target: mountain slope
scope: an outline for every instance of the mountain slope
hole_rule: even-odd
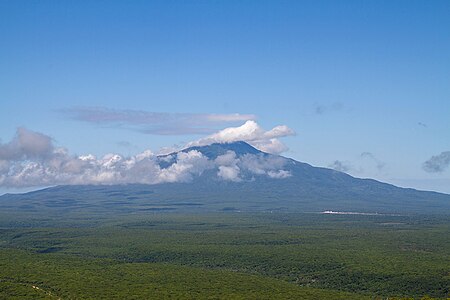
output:
[[[216,144],[188,148],[180,152],[158,157],[162,169],[174,167],[180,154],[199,153],[206,157],[209,165],[196,173],[192,173],[189,182],[164,183],[152,185],[131,184],[127,185],[69,186],[59,186],[20,195],[4,195],[0,197],[0,208],[5,211],[20,211],[36,212],[43,211],[117,213],[160,211],[281,211],[318,212],[326,210],[351,211],[356,212],[450,214],[450,195],[402,188],[370,179],[359,179],[344,173],[329,169],[316,167],[290,159],[261,152],[244,142]]]

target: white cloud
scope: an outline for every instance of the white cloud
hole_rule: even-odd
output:
[[[194,175],[201,175],[205,169],[209,169],[213,167],[212,163],[203,154],[195,150],[187,152],[179,152],[175,163],[171,165],[167,168],[161,169],[158,180],[158,182],[187,182],[192,180]]]
[[[235,165],[236,166],[219,166],[218,168],[219,170],[217,174],[219,177],[225,180],[233,181],[238,182],[242,180],[239,177],[240,168]]]
[[[215,159],[215,162],[217,165],[232,166],[237,164],[238,160],[234,151],[228,151],[224,154],[219,156]]]
[[[257,155],[249,154],[245,154],[240,159],[239,164],[242,168],[247,170],[252,173],[258,175],[265,174],[269,171],[273,171],[282,169],[287,163],[287,159],[277,156]]]
[[[265,132],[264,135],[265,138],[269,139],[287,136],[291,135],[295,135],[295,132],[291,129],[285,125],[281,125],[275,127],[269,131]]]
[[[278,171],[270,171],[267,173],[269,177],[274,178],[283,179],[281,178],[286,178],[292,176],[291,172],[284,170],[280,170]]]
[[[267,176],[271,178],[286,178],[291,176],[290,172],[282,169],[287,165],[288,160],[282,157],[262,154],[247,154],[237,157],[235,152],[231,151],[227,151],[227,153],[216,158],[215,163],[219,170],[217,174],[220,177],[225,180],[237,181],[241,181],[245,173],[250,174]]]
[[[215,159],[215,163],[218,167],[218,169],[217,176],[225,180],[234,181],[236,182],[241,181],[241,178],[239,177],[240,169],[237,164],[239,163],[239,159],[236,157],[236,153],[232,151],[227,151],[226,153],[220,156],[219,156]]]
[[[278,126],[268,131],[266,131],[259,126],[255,121],[250,120],[238,127],[230,127],[196,141],[188,143],[186,147],[207,145],[215,143],[227,143],[239,141],[244,141],[265,152],[277,154],[287,150],[287,147],[278,140],[278,138],[295,135],[295,132],[291,129],[284,125]]]
[[[270,138],[272,139],[264,140],[250,141],[249,143],[256,148],[262,151],[267,153],[278,154],[284,152],[288,150],[288,147],[282,143],[282,142],[275,138]]]

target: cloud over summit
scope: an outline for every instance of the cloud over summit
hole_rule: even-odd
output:
[[[187,147],[208,145],[214,143],[229,143],[239,141],[243,141],[247,142],[260,150],[265,152],[277,154],[287,150],[286,146],[278,140],[278,138],[295,135],[295,131],[284,125],[277,126],[267,132],[259,126],[254,120],[249,120],[239,127],[233,127],[227,128],[201,139],[187,144]]]

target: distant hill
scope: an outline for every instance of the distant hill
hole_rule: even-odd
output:
[[[34,213],[44,213],[49,211],[61,213],[71,212],[118,213],[171,211],[262,211],[319,212],[327,210],[340,211],[400,214],[450,214],[450,195],[440,193],[401,188],[374,180],[355,178],[345,173],[325,168],[314,167],[308,164],[283,157],[262,152],[244,142],[192,147],[180,151],[186,153],[196,150],[212,161],[222,159],[227,155],[240,162],[239,177],[235,181],[225,180],[219,176],[219,167],[212,167],[204,171],[189,182],[181,183],[164,183],[152,185],[131,184],[121,185],[58,186],[23,194],[7,194],[0,197],[0,210],[5,211],[18,211]],[[178,152],[158,157],[161,168],[167,168],[176,162]],[[271,169],[273,165],[278,165],[277,169]]]

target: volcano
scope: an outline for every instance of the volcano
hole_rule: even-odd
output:
[[[23,211],[34,213],[51,211],[61,213],[83,212],[108,213],[126,213],[172,211],[181,212],[218,212],[222,211],[233,212],[311,212],[336,211],[393,214],[450,214],[450,195],[399,187],[371,179],[356,178],[345,173],[326,168],[316,167],[288,158],[263,152],[244,142],[230,143],[191,147],[174,153],[157,157],[161,169],[173,168],[180,155],[194,153],[207,158],[208,165],[181,182],[165,182],[154,184],[88,185],[71,185],[57,186],[22,194],[6,194],[0,197],[0,210],[5,211]]]

